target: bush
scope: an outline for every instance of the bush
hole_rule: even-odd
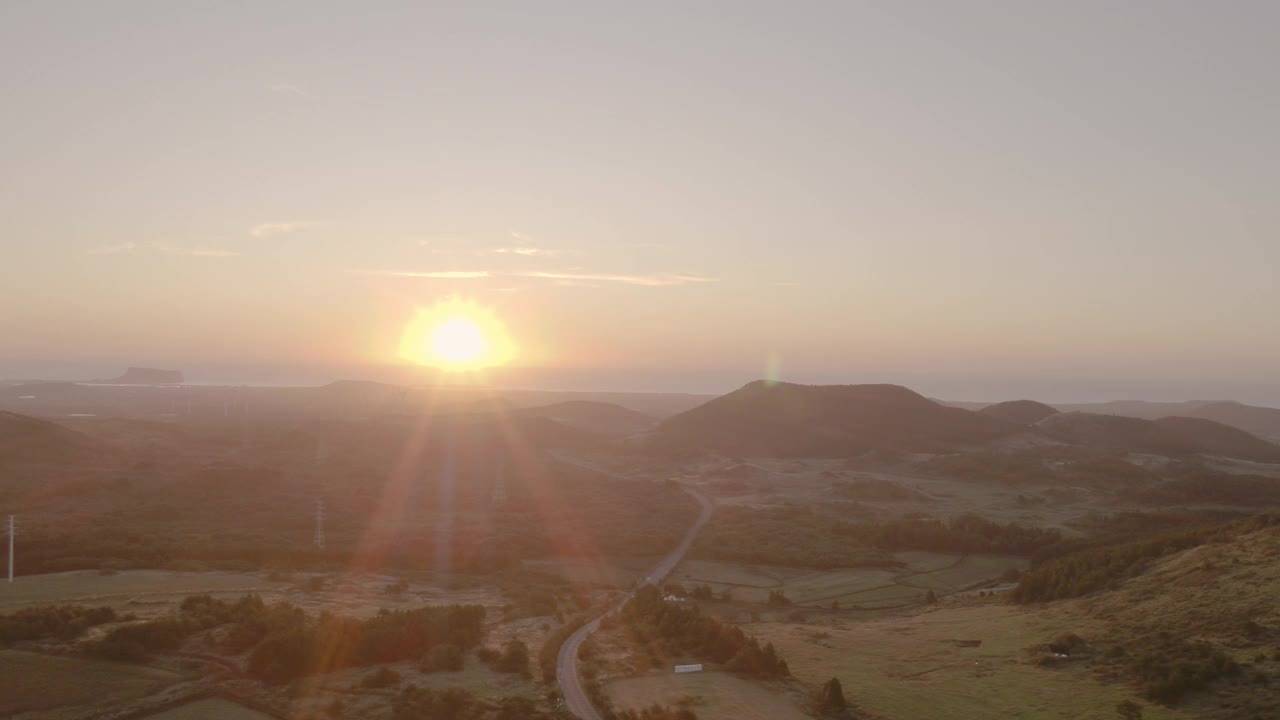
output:
[[[90,608],[79,606],[54,606],[23,609],[9,615],[0,615],[0,646],[17,642],[47,639],[66,641],[76,638],[87,628],[111,622],[117,619],[116,613],[110,607]]]
[[[434,647],[426,653],[422,663],[422,672],[452,672],[461,671],[464,667],[464,653],[461,647],[450,644],[442,644]]]
[[[376,670],[366,675],[361,681],[360,686],[366,689],[382,689],[398,685],[402,679],[399,673],[389,668],[381,667]]]
[[[513,639],[506,644],[502,655],[493,662],[493,668],[498,672],[529,675],[529,652],[526,644],[518,639]]]

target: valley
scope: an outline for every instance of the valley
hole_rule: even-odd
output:
[[[17,578],[0,589],[0,694],[20,718],[387,718],[703,718],[1106,718],[1132,702],[1149,718],[1269,717],[1271,683],[1280,681],[1280,616],[1265,599],[1280,591],[1273,558],[1279,556],[1280,465],[1268,462],[1279,448],[1238,428],[1134,418],[1123,426],[1019,403],[984,413],[943,407],[906,390],[867,386],[832,391],[752,384],[731,401],[733,432],[692,439],[686,414],[661,416],[589,398],[520,407],[508,398],[452,390],[411,413],[384,387],[346,387],[341,402],[273,419],[165,418],[116,398],[112,418],[5,415],[0,439],[0,501],[18,517]],[[476,624],[446,643],[419,612],[468,612]],[[414,644],[397,651],[384,623],[401,623]],[[581,680],[581,697],[562,699],[565,673]],[[823,694],[833,677],[842,688],[843,708]],[[291,642],[321,655],[279,655]],[[718,414],[717,399],[692,412]],[[574,632],[599,617],[598,633]],[[673,673],[680,664],[700,665],[701,672]],[[643,588],[663,575],[660,596]]]

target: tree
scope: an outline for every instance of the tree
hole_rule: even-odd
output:
[[[1131,700],[1124,700],[1116,706],[1118,716],[1124,720],[1141,720],[1143,716],[1143,706]]]
[[[460,647],[450,644],[442,644],[434,647],[426,653],[421,668],[425,672],[454,672],[462,670],[464,665],[464,653]]]
[[[842,686],[838,679],[833,677],[822,686],[820,703],[821,707],[824,711],[839,711],[845,709],[847,704],[843,693]]]
[[[525,676],[529,671],[529,652],[526,644],[518,639],[513,639],[506,644],[503,654],[495,661],[493,666],[496,671],[507,673],[517,673]]]

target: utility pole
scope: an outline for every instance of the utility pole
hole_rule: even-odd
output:
[[[14,549],[15,527],[15,516],[11,514],[8,520],[9,551],[8,556],[8,582],[13,584],[14,578]]]
[[[323,550],[325,547],[324,522],[324,504],[323,499],[317,497],[316,502],[315,531],[314,543],[318,549]]]

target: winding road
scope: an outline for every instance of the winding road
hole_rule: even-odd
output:
[[[562,645],[557,657],[556,676],[567,709],[574,715],[583,720],[602,720],[592,705],[583,688],[577,665],[579,650],[583,642],[598,629],[602,619],[620,610],[636,594],[633,589],[611,609],[574,632]],[[640,584],[658,584],[679,564],[692,545],[700,531],[710,518],[713,510],[713,505],[706,497],[687,487],[681,486],[683,490],[697,499],[701,506],[700,516],[687,532],[681,542],[664,560],[654,567]]]

